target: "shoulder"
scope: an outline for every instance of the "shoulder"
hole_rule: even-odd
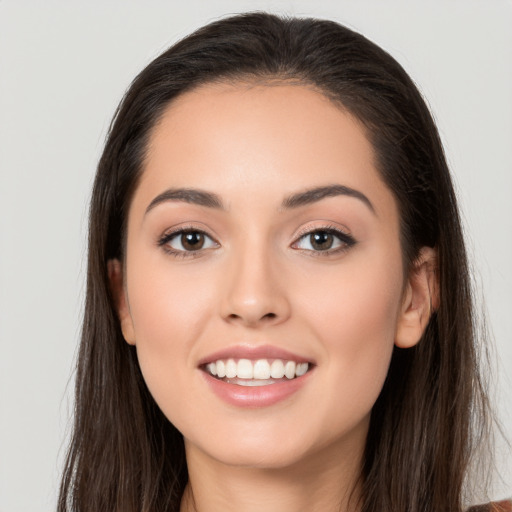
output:
[[[512,512],[512,500],[505,500],[498,502],[494,502],[484,505],[480,505],[469,508],[467,512]]]

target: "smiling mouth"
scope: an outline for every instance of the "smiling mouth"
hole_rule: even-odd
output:
[[[312,365],[307,362],[296,362],[292,360],[272,359],[273,360],[265,359],[252,360],[251,359],[220,359],[203,365],[202,368],[205,372],[218,380],[231,384],[242,386],[265,386],[295,379],[304,375],[311,370]]]

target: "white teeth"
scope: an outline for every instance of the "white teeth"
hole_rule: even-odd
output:
[[[250,387],[263,386],[274,384],[277,381],[270,379],[265,380],[249,379],[232,379],[227,381],[228,383],[235,384],[242,386]]]
[[[254,366],[254,371],[253,378],[262,380],[269,379],[271,375],[270,366],[269,362],[265,359],[257,360]]]
[[[296,366],[295,362],[291,361],[287,361],[287,363],[285,365],[285,376],[289,379],[293,379],[295,376],[295,372]]]
[[[298,363],[296,366],[295,375],[298,377],[303,375],[307,372],[308,368],[308,363]]]
[[[218,375],[217,374],[216,367],[216,363],[212,362],[207,365],[207,368],[208,372],[214,376]]]
[[[224,375],[228,378],[232,378],[236,377],[237,373],[237,364],[233,359],[229,359],[226,363],[225,369],[226,375]]]
[[[283,361],[277,359],[273,361],[273,362],[270,369],[270,373],[272,378],[283,378],[285,374],[285,369]]]
[[[305,362],[299,363],[292,361],[285,361],[278,359],[273,360],[271,364],[267,359],[260,359],[256,361],[252,361],[248,359],[241,359],[237,361],[234,359],[218,360],[214,362],[208,363],[205,367],[208,373],[219,378],[253,380],[257,383],[255,385],[262,385],[274,383],[278,379],[286,378],[291,379],[302,376],[309,370],[309,363]],[[246,385],[254,385],[247,383]],[[245,385],[244,383],[239,385]]]
[[[225,365],[224,361],[220,360],[216,362],[216,372],[218,377],[221,378],[225,377],[226,374],[225,369]]]
[[[253,365],[251,361],[247,359],[241,359],[238,361],[237,370],[237,376],[240,378],[249,379],[253,379]]]

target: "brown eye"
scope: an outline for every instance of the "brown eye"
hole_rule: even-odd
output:
[[[205,238],[204,234],[199,232],[186,232],[181,234],[181,244],[184,250],[190,251],[198,250],[204,247]]]
[[[327,255],[334,254],[346,250],[355,245],[356,241],[352,236],[337,229],[330,228],[328,229],[317,229],[304,234],[292,245],[293,248],[307,251],[319,254],[324,253]]]
[[[165,234],[159,241],[159,245],[165,248],[168,252],[185,255],[188,253],[195,253],[204,250],[218,247],[218,243],[205,233],[199,230],[185,229],[173,233]]]
[[[326,250],[332,248],[334,240],[333,234],[325,231],[318,231],[309,235],[310,239],[310,243],[312,248],[319,251]]]

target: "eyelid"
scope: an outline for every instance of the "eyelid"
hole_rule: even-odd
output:
[[[216,238],[208,232],[209,231],[192,224],[188,224],[184,225],[180,225],[169,229],[157,238],[157,245],[163,249],[167,253],[173,256],[185,258],[190,257],[197,257],[213,247],[201,248],[193,251],[189,251],[172,248],[168,245],[170,241],[183,234],[192,232],[201,234],[208,238],[218,247],[220,245]]]
[[[294,242],[290,245],[294,249],[308,253],[315,256],[328,256],[343,252],[354,246],[357,242],[347,228],[344,229],[331,223],[320,225],[302,227],[294,236]],[[198,257],[214,247],[201,248],[196,250],[191,251],[176,249],[169,246],[169,242],[178,236],[185,233],[194,232],[199,233],[210,239],[214,243],[216,247],[220,247],[220,243],[210,234],[208,230],[193,224],[187,224],[174,227],[167,230],[157,238],[157,245],[174,257],[180,257],[184,258],[191,257]],[[342,245],[333,249],[319,250],[301,248],[296,246],[303,238],[317,232],[326,232],[331,234],[337,238]]]
[[[315,256],[327,256],[343,252],[354,246],[357,242],[348,229],[344,229],[332,224],[308,226],[301,229],[295,236],[295,240],[292,244],[291,247],[297,250],[303,251]],[[342,245],[333,249],[321,250],[306,249],[295,247],[303,238],[317,232],[327,232],[338,238]]]

